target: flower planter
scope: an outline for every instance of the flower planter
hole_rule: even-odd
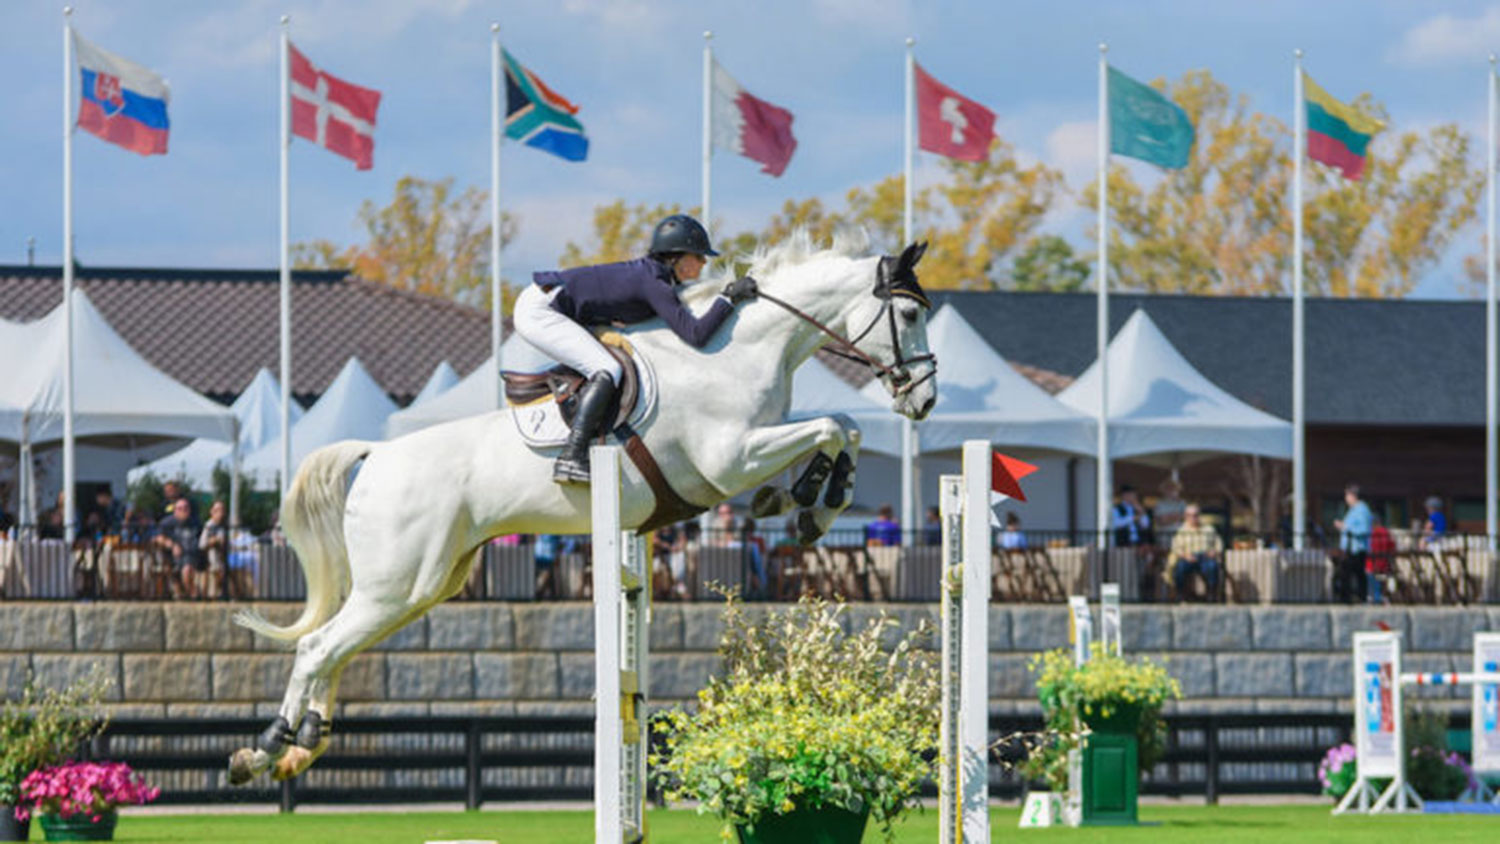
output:
[[[0,842],[28,841],[30,820],[22,821],[16,819],[15,814],[16,806],[8,804],[0,804]]]
[[[1086,825],[1136,824],[1138,820],[1138,731],[1142,712],[1138,707],[1116,707],[1107,718],[1098,713],[1086,715],[1084,719],[1091,731],[1082,748],[1083,784],[1082,822]]]
[[[116,812],[111,809],[100,813],[96,822],[87,814],[78,814],[65,818],[51,813],[41,815],[41,824],[47,841],[106,841],[113,840],[117,817]]]
[[[739,844],[860,844],[869,816],[868,811],[858,813],[835,807],[825,807],[816,809],[798,809],[783,815],[769,815],[761,819],[753,828],[737,826]]]

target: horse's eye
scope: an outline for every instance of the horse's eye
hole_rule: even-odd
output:
[[[899,309],[900,315],[903,321],[909,325],[914,325],[917,320],[919,314],[917,309],[914,305],[913,307],[903,307]]]

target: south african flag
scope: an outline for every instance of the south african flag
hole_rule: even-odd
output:
[[[551,89],[534,74],[522,65],[506,50],[504,56],[507,95],[506,136],[571,161],[585,161],[588,150],[588,141],[582,125],[575,117],[578,107]]]

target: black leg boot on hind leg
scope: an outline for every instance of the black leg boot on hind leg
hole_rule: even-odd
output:
[[[561,483],[589,483],[591,476],[589,461],[589,446],[603,424],[615,397],[616,387],[611,377],[605,373],[596,373],[580,391],[577,408],[564,449],[554,465],[554,481]]]

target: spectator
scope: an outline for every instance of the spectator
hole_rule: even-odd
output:
[[[1436,496],[1430,496],[1424,502],[1427,515],[1421,530],[1421,547],[1426,548],[1434,548],[1447,532],[1447,522],[1446,517],[1442,510],[1442,500]]]
[[[155,522],[149,515],[133,507],[126,510],[121,527],[122,539],[128,543],[137,543],[146,541],[155,528]]]
[[[941,544],[942,538],[942,523],[939,508],[935,507],[928,507],[925,514],[922,536],[923,544],[929,546],[937,546]]]
[[[1371,604],[1384,604],[1383,586],[1384,579],[1391,571],[1396,544],[1388,529],[1376,518],[1371,532],[1369,550],[1365,565],[1365,573],[1368,599]]]
[[[1152,542],[1150,517],[1142,506],[1133,486],[1125,485],[1120,488],[1118,499],[1112,510],[1111,528],[1114,534],[1114,543],[1116,547],[1134,547],[1148,545]]]
[[[112,492],[107,486],[96,492],[94,507],[90,511],[85,522],[85,532],[96,537],[119,535],[124,518],[122,505],[113,498]]]
[[[239,600],[252,600],[255,596],[255,572],[258,561],[257,539],[247,529],[231,530],[230,548],[227,557],[227,587],[229,596]]]
[[[533,550],[535,573],[535,583],[534,594],[537,599],[554,599],[558,597],[557,590],[556,563],[560,548],[560,538],[553,534],[537,534],[533,544]]]
[[[876,519],[865,526],[865,537],[867,546],[899,546],[901,542],[901,527],[893,518],[893,509],[891,505],[885,504],[878,509]]]
[[[717,547],[732,547],[736,541],[735,530],[735,521],[732,507],[727,501],[718,505],[712,523],[712,529],[714,533],[710,539],[710,544]]]
[[[1335,520],[1334,526],[1340,533],[1340,556],[1334,563],[1332,593],[1335,600],[1343,603],[1365,602],[1367,595],[1366,560],[1373,523],[1373,515],[1366,503],[1360,498],[1358,485],[1351,483],[1345,486],[1345,498],[1347,509],[1342,519]]]
[[[740,541],[749,554],[749,581],[746,588],[748,596],[764,597],[769,594],[769,583],[765,566],[766,552],[766,544],[764,538],[756,533],[757,525],[753,518],[747,517],[740,524]]]
[[[38,537],[43,538],[62,539],[65,535],[64,523],[65,517],[65,496],[64,492],[59,492],[56,501],[56,506],[42,512],[38,518]]]
[[[1152,512],[1155,531],[1159,534],[1158,538],[1164,543],[1169,545],[1175,533],[1184,523],[1187,504],[1181,497],[1182,485],[1174,476],[1170,476],[1160,486],[1161,495],[1157,500]]]
[[[999,538],[1000,547],[1005,550],[1022,550],[1028,548],[1026,535],[1021,528],[1021,518],[1013,511],[1006,513],[1004,528]]]
[[[199,546],[201,525],[192,517],[190,503],[184,498],[179,498],[174,502],[172,515],[164,517],[158,525],[159,532],[155,540],[158,547],[171,556],[172,566],[179,574],[182,596],[189,598],[201,597],[200,578],[206,571],[208,565]]]
[[[1177,598],[1181,600],[1190,594],[1188,588],[1188,578],[1195,574],[1202,578],[1210,598],[1217,593],[1223,546],[1221,538],[1213,527],[1202,523],[1200,509],[1196,503],[1188,503],[1183,510],[1183,523],[1174,533],[1167,562],[1166,570],[1170,573]]]
[[[200,551],[205,563],[207,575],[203,588],[203,597],[214,599],[224,593],[227,570],[228,540],[227,508],[224,500],[214,500],[210,507],[209,519],[203,526],[198,542]]]

